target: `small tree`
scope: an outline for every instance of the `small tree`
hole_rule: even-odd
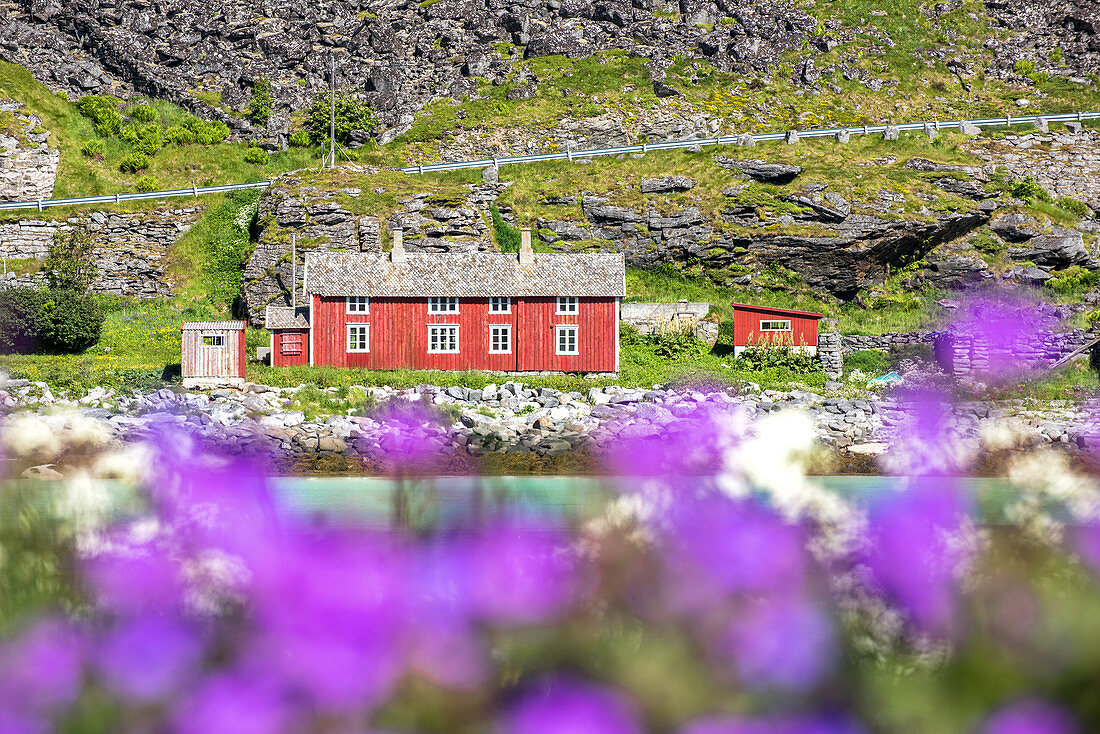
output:
[[[79,226],[56,231],[51,246],[43,265],[50,288],[85,293],[89,290],[97,275],[98,270],[94,257],[94,242],[87,231]]]
[[[346,92],[342,92],[336,95],[335,106],[335,133],[337,142],[346,145],[349,141],[352,131],[357,130],[373,131],[376,124],[372,108],[365,102]],[[330,123],[330,99],[328,93],[323,92],[318,94],[306,112],[306,127],[313,143],[318,144],[329,139]]]

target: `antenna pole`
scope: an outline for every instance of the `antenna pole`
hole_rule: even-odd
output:
[[[334,57],[331,51],[329,52],[330,62],[330,167],[335,167],[335,74]]]
[[[292,234],[292,272],[291,295],[291,305],[292,309],[296,307],[296,234]]]

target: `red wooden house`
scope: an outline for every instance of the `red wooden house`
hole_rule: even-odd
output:
[[[533,254],[529,232],[525,230],[520,253],[406,253],[397,231],[391,253],[315,251],[306,256],[303,289],[309,304],[307,309],[269,308],[266,327],[272,332],[272,365],[310,364],[377,369],[403,368],[452,370],[618,372],[619,301],[625,294],[625,268],[622,254],[589,253]]]
[[[733,303],[734,313],[734,352],[737,356],[748,346],[765,344],[790,346],[801,351],[816,355],[818,336],[818,321],[823,314],[745,304]]]

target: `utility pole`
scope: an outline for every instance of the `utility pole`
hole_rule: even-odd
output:
[[[296,283],[297,279],[296,274],[296,234],[292,234],[292,272],[291,295],[291,307],[292,309],[296,308]]]
[[[329,52],[330,60],[330,167],[335,168],[335,74],[334,57],[331,51]]]

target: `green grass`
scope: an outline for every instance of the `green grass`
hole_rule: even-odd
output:
[[[80,355],[0,355],[0,369],[14,377],[46,382],[56,391],[64,390],[75,397],[98,385],[123,389],[162,387],[161,378],[167,373],[178,372],[180,357],[180,325],[185,317],[167,301],[149,301],[139,302],[103,299],[110,309],[103,325],[100,343]]]
[[[190,310],[209,311],[208,318],[224,318],[242,288],[241,269],[251,252],[252,245],[249,238],[249,227],[259,196],[259,190],[243,190],[216,197],[208,206],[202,218],[177,242],[171,253],[171,273],[181,285],[177,300]]]

